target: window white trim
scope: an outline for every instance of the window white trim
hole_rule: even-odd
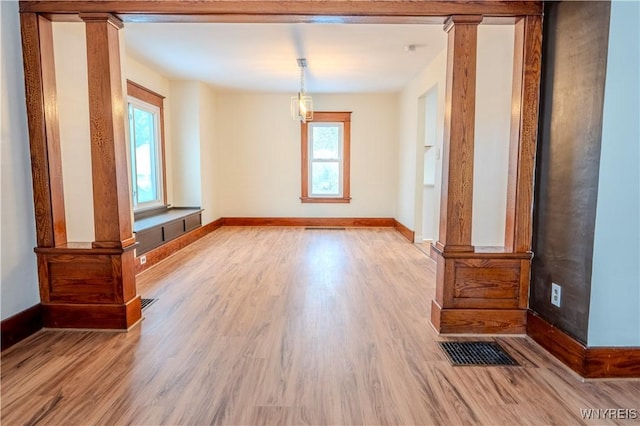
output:
[[[128,96],[128,120],[130,132],[130,144],[129,148],[130,156],[130,165],[132,190],[133,208],[136,212],[164,205],[163,172],[163,160],[161,126],[161,109],[157,106],[143,101],[132,96]],[[154,171],[154,175],[155,180],[153,184],[155,188],[156,197],[153,201],[138,202],[137,189],[136,157],[134,124],[132,118],[132,107],[150,113],[153,117],[153,138],[154,142],[153,147],[152,164],[151,166]]]
[[[341,122],[310,122],[308,125],[308,139],[309,165],[308,181],[309,193],[309,197],[314,198],[343,198],[343,193],[344,172],[343,165],[344,153],[343,149],[344,145],[344,124]],[[313,193],[313,188],[312,184],[313,178],[313,163],[338,163],[339,177],[337,194]],[[313,155],[314,151],[313,147],[314,143],[313,134],[313,129],[317,127],[338,127],[338,150],[339,154],[337,158],[314,158]]]

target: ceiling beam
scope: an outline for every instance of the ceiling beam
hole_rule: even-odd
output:
[[[385,23],[399,23],[398,18],[416,18],[443,17],[451,15],[478,15],[500,17],[531,15],[540,15],[542,11],[542,1],[508,1],[480,0],[471,2],[460,0],[420,0],[416,1],[396,0],[304,0],[300,1],[252,0],[205,0],[201,1],[185,0],[127,0],[87,1],[83,0],[69,1],[47,0],[28,1],[24,0],[20,2],[20,11],[47,14],[54,20],[67,20],[80,13],[115,13],[125,22],[343,22],[347,23],[358,22],[365,17],[376,18],[366,22]],[[414,23],[432,23],[428,20]],[[221,20],[221,16],[226,16],[227,21]],[[437,18],[433,23],[441,23]]]

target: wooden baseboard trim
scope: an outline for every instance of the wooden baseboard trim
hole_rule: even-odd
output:
[[[342,227],[394,227],[394,219],[390,218],[320,218],[298,217],[226,217],[223,220],[223,226],[319,226]]]
[[[8,348],[25,339],[43,328],[42,311],[39,303],[6,319],[1,321],[0,331],[1,339],[0,350],[3,351]]]
[[[174,254],[183,248],[221,227],[224,223],[224,219],[222,218],[195,229],[181,236],[143,254],[146,258],[146,262],[143,266],[140,262],[140,256],[136,257],[135,262],[135,273],[136,275],[142,272]]]
[[[433,299],[431,309],[431,322],[438,332],[444,334],[524,334],[526,330],[526,311],[517,309],[458,309],[460,308],[451,309],[443,308]]]
[[[404,225],[400,222],[398,220],[394,219],[394,223],[393,227],[400,233],[408,240],[412,243],[414,242],[415,238],[415,232],[411,230]]]
[[[635,378],[640,377],[640,347],[588,347],[545,320],[530,309],[527,314],[527,334],[541,346],[581,376],[587,378]]]

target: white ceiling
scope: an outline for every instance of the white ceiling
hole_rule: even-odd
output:
[[[312,93],[390,92],[399,90],[434,58],[446,45],[446,35],[441,25],[395,24],[236,24],[221,23],[154,24],[128,23],[125,27],[125,40],[127,53],[172,79],[200,80],[218,88],[237,90],[278,92],[296,92],[299,88],[299,71],[296,58],[307,57],[306,91]],[[417,45],[414,53],[406,52],[405,45]]]

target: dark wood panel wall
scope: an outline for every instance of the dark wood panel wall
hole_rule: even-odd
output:
[[[440,241],[433,247],[438,259],[437,293],[431,320],[441,332],[523,332],[525,323],[530,269],[532,191],[538,103],[542,1],[457,1],[421,2],[405,0],[378,0],[347,2],[342,0],[266,1],[213,0],[209,1],[163,1],[131,0],[97,2],[79,1],[21,1],[24,55],[38,241],[39,276],[45,326],[126,328],[140,318],[139,298],[135,290],[133,251],[135,241],[132,236],[122,109],[117,107],[122,100],[118,42],[122,22],[316,22],[318,16],[337,16],[344,22],[399,23],[444,23],[448,36],[447,92]],[[512,133],[505,247],[497,250],[473,247],[471,241],[477,30],[479,23],[516,23]],[[82,244],[66,243],[56,104],[51,20],[84,21],[87,29],[89,95],[96,241]]]
[[[591,286],[591,271],[593,251],[602,123],[610,12],[610,2],[566,2],[548,2],[545,11],[543,84],[541,107],[539,147],[536,183],[536,199],[534,243],[535,256],[533,264],[530,308],[547,321],[583,343],[587,343],[588,322]],[[552,281],[562,286],[561,307],[555,307],[550,302]]]

